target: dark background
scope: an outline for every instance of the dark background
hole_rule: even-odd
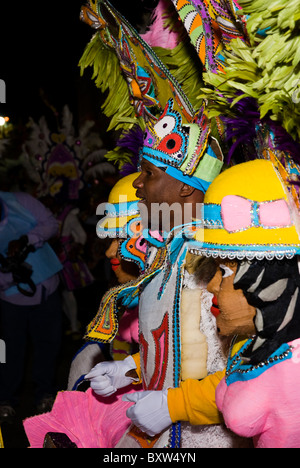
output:
[[[0,19],[0,78],[6,82],[6,104],[0,104],[0,115],[9,117],[14,129],[16,148],[13,152],[18,157],[20,145],[26,136],[25,128],[30,116],[36,121],[42,116],[46,117],[49,127],[56,125],[55,111],[60,114],[64,105],[68,105],[74,117],[74,125],[86,119],[94,119],[102,136],[106,134],[107,120],[100,112],[101,96],[87,72],[81,78],[78,63],[87,44],[96,32],[79,19],[81,6],[86,2],[79,0],[52,0],[48,2],[3,0],[1,4]],[[32,396],[33,392],[31,372],[31,352],[29,356],[21,393],[21,399],[16,418],[12,424],[5,423],[1,426],[5,448],[28,448],[28,441],[23,429],[22,420],[34,414]],[[83,325],[91,320],[98,309],[99,301],[108,286],[96,281],[89,289],[80,290],[77,295],[79,319],[83,319]],[[158,0],[112,0],[114,5],[138,30]],[[65,335],[60,358],[57,378],[59,391],[66,388],[71,359],[82,345],[81,341],[74,341],[71,335]],[[114,135],[108,138],[114,148]]]
[[[79,19],[81,6],[86,3],[81,0],[52,0],[48,2],[43,2],[32,0],[28,2],[18,0],[14,2],[7,1],[1,2],[0,25],[0,39],[1,43],[0,62],[0,78],[6,82],[6,104],[0,104],[0,115],[8,115],[12,124],[26,123],[31,115],[35,120],[44,115],[51,120],[54,107],[59,113],[64,105],[68,104],[76,119],[93,118],[101,120],[99,92],[95,92],[95,86],[87,72],[81,79],[78,63],[86,45],[92,37],[95,31]],[[158,0],[112,0],[112,4],[138,29],[144,20],[144,15],[151,11]]]

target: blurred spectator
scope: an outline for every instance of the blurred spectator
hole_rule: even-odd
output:
[[[19,192],[15,193],[0,191],[0,252],[1,256],[0,275],[0,294],[1,306],[0,315],[1,321],[0,325],[1,337],[5,341],[6,349],[6,363],[0,365],[0,422],[8,420],[15,415],[15,408],[18,402],[18,394],[24,373],[25,355],[29,336],[33,347],[33,380],[35,384],[35,403],[38,412],[50,410],[56,393],[55,382],[56,363],[61,344],[62,319],[61,298],[58,291],[59,279],[58,273],[62,268],[61,264],[47,241],[58,233],[58,224],[50,211],[41,203],[29,194]]]
[[[80,333],[80,323],[78,319],[78,307],[76,298],[74,294],[76,290],[87,286],[93,283],[94,279],[84,259],[84,247],[87,239],[87,235],[79,219],[79,209],[70,204],[59,208],[55,214],[59,224],[59,235],[56,240],[54,247],[57,255],[63,266],[61,274],[62,286],[63,308],[64,312],[68,318],[70,323],[70,333],[75,336]]]

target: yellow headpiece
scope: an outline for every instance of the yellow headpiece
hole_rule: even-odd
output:
[[[204,199],[203,218],[203,228],[196,232],[196,242],[191,249],[195,254],[225,258],[250,259],[291,257],[296,254],[300,254],[300,245],[299,230],[300,222],[299,213],[293,198],[289,192],[279,173],[271,161],[263,160],[256,160],[236,165],[226,170],[215,179],[207,191]]]
[[[135,196],[136,190],[132,185],[133,181],[139,176],[139,173],[133,173],[119,180],[112,189],[109,195],[108,200],[104,208],[105,213],[101,213],[106,215],[97,225],[97,235],[102,238],[107,237],[126,237],[123,231],[125,227],[133,218],[137,218],[139,215],[138,203],[139,199]],[[96,214],[99,214],[98,209]]]

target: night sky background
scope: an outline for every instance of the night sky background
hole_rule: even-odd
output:
[[[85,4],[84,0],[52,0],[48,2],[37,2],[36,0],[11,2],[9,0],[1,2],[0,27],[1,50],[0,57],[0,78],[6,82],[6,104],[0,104],[0,115],[8,115],[13,124],[21,125],[27,122],[30,116],[37,120],[44,114],[48,120],[54,118],[50,105],[59,112],[66,103],[73,113],[75,119],[94,118],[101,126],[100,96],[88,73],[81,79],[78,63],[86,45],[94,34],[94,30],[79,19],[81,6]],[[112,0],[113,5],[138,29],[138,25],[143,22],[143,15],[152,9],[158,0]]]

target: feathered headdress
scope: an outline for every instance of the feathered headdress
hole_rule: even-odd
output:
[[[202,79],[202,64],[195,57],[195,51],[171,3],[167,4],[166,0],[160,0],[157,7],[153,12],[152,23],[144,35],[140,35],[116,9],[107,0],[97,0],[82,8],[81,18],[97,30],[87,47],[80,61],[81,73],[89,66],[93,66],[93,78],[98,88],[106,95],[102,108],[105,115],[111,119],[108,129],[120,130],[126,133],[138,125],[143,131],[148,123],[154,124],[161,115],[169,99],[173,99],[175,110],[180,113],[183,123],[191,123],[194,119],[202,105],[202,100],[198,98],[200,88],[203,84]],[[118,163],[120,169],[124,162],[130,162],[124,146],[118,146],[106,155],[108,160]],[[158,38],[160,38],[160,45],[158,48]],[[168,14],[171,7],[172,15]]]
[[[203,79],[205,85],[199,94],[201,98],[207,100],[206,110],[209,118],[222,122],[229,152],[225,160],[228,164],[244,162],[250,159],[262,158],[270,160],[277,166],[284,180],[293,182],[292,190],[294,197],[300,183],[299,97],[298,93],[300,78],[299,28],[300,14],[299,2],[274,0],[267,3],[261,0],[176,0],[172,0],[188,32],[204,68]]]
[[[58,193],[64,193],[65,201],[78,199],[80,190],[84,187],[84,183],[91,177],[95,178],[107,174],[115,174],[115,167],[107,162],[104,156],[106,151],[103,147],[103,142],[97,133],[92,130],[95,124],[91,121],[87,121],[80,127],[77,135],[73,123],[73,116],[68,107],[64,106],[62,114],[61,124],[56,132],[51,131],[44,116],[37,123],[31,118],[28,123],[29,137],[23,145],[22,159],[29,174],[39,183],[37,193],[39,197],[50,195],[54,196]]]
[[[189,181],[193,180],[200,160],[210,147],[208,143],[208,136],[218,130],[204,115],[204,102],[198,98],[199,90],[202,85],[202,64],[198,59],[181,21],[180,29],[174,28],[174,24],[178,23],[178,14],[171,4],[167,5],[166,0],[161,0],[153,13],[153,23],[147,32],[141,37],[122,15],[106,0],[97,0],[82,8],[81,18],[97,30],[80,61],[82,71],[89,65],[93,65],[96,84],[103,92],[107,91],[107,96],[102,107],[105,114],[111,118],[109,129],[122,129],[123,133],[115,149],[107,154],[108,160],[118,163],[120,170],[125,163],[130,163],[130,154],[125,146],[129,135],[138,136],[136,123],[143,130],[152,131],[165,115],[166,109],[172,101],[172,112],[179,116],[180,122],[188,128],[187,132],[189,143],[189,157],[185,159],[184,173]],[[164,11],[173,10],[174,21],[166,20]],[[131,150],[131,157],[137,160],[137,152]],[[158,36],[162,46],[157,47]],[[131,165],[136,169],[135,162]],[[214,156],[214,165],[217,160]],[[208,170],[210,176],[212,171]]]

